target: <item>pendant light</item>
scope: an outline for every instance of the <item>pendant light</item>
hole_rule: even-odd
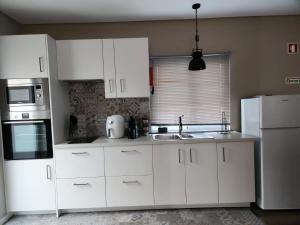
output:
[[[194,50],[193,48],[192,59],[189,64],[189,70],[194,71],[198,70],[202,70],[206,69],[206,65],[203,59],[202,60],[203,55],[202,53],[202,49],[199,49],[198,44],[199,40],[198,29],[197,10],[199,9],[201,5],[198,3],[196,3],[192,5],[192,7],[195,11],[196,13],[196,34],[195,39],[196,43],[196,47]]]

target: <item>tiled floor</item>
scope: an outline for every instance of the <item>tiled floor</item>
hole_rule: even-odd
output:
[[[252,210],[256,216],[262,220],[266,225],[300,225],[300,210],[287,210],[281,211],[283,210],[277,211],[273,211],[266,210],[268,211],[262,210],[256,207],[252,207]]]
[[[109,212],[87,213],[64,214],[58,219],[53,215],[42,215],[20,216],[16,216],[6,223],[6,225],[263,225],[263,223],[252,213],[250,209],[181,209],[179,210],[154,210],[123,212]]]
[[[261,225],[264,223],[266,225],[300,225],[300,210],[286,211],[263,211],[256,207],[252,207],[251,209],[200,209],[164,210],[141,211],[121,212],[111,212],[89,213],[63,214],[58,220],[54,215],[15,216],[5,224],[7,225],[118,225],[180,225],[257,225]]]

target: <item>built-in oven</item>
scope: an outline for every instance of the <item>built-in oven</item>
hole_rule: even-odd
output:
[[[49,102],[49,87],[47,78],[37,78],[33,79],[9,79],[0,81],[0,98],[2,114],[2,120],[13,120],[28,119],[32,119],[36,117],[36,113],[25,114],[22,116],[32,115],[32,118],[23,118],[19,112],[23,112],[25,113],[38,111],[39,115],[45,118],[50,116],[45,114],[45,113],[49,112],[50,105]],[[44,115],[40,114],[44,113]]]
[[[53,158],[52,138],[51,131],[51,119],[38,119],[36,120],[32,120],[2,121],[3,147],[4,145],[4,159],[7,160],[34,159]]]

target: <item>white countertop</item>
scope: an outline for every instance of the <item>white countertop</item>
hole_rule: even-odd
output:
[[[110,139],[106,137],[100,137],[91,143],[68,144],[68,142],[66,142],[54,145],[54,149],[76,148],[81,147],[81,148],[92,147],[100,147],[121,146],[125,146],[144,145],[167,144],[177,144],[200,143],[204,143],[211,142],[215,143],[230,142],[253,141],[257,140],[257,137],[252,136],[239,133],[240,132],[232,132],[229,134],[225,134],[209,133],[209,135],[215,137],[212,139],[193,139],[183,140],[179,139],[175,140],[153,140],[152,136],[147,136],[139,137],[136,139],[120,138],[122,139]]]

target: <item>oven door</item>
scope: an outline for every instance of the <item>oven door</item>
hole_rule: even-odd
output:
[[[27,104],[25,105],[31,104],[29,105],[34,104],[36,103],[35,98],[35,87],[32,85],[29,85],[25,86],[10,86],[6,87],[6,95],[7,105],[22,105]]]
[[[5,160],[35,159],[49,158],[53,157],[52,141],[51,128],[51,123],[49,119],[47,120],[39,120],[17,121],[4,121],[2,124],[3,134],[3,138],[4,156]]]

